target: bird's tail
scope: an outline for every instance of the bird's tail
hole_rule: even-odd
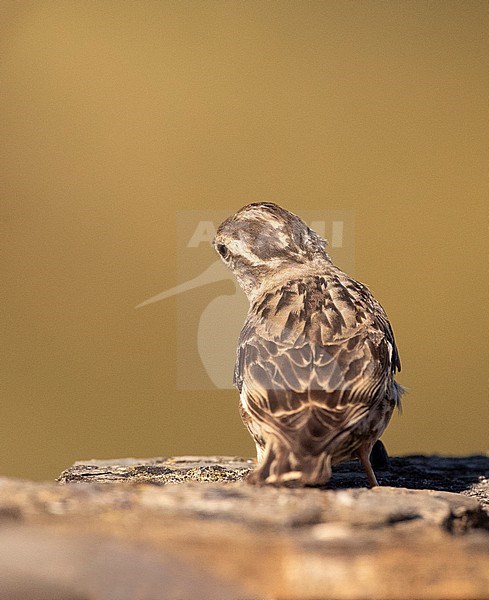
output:
[[[316,408],[304,412],[300,427],[289,427],[287,433],[282,436],[278,433],[270,434],[266,442],[264,455],[261,462],[255,471],[249,475],[248,482],[256,484],[265,484],[288,485],[292,486],[325,485],[330,480],[332,459],[338,451],[348,440],[352,431],[367,413],[368,409],[365,405],[356,405],[349,408],[342,413],[336,423],[331,419],[330,426],[326,428],[325,423],[328,415]]]
[[[316,455],[295,452],[278,440],[273,438],[268,439],[263,458],[260,464],[247,478],[247,483],[258,485],[268,484],[277,485],[283,485],[291,487],[300,487],[327,484],[331,476],[331,467],[332,453],[330,448]]]

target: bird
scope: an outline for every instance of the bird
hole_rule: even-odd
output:
[[[403,387],[395,381],[395,376],[402,368],[392,328],[385,311],[366,286],[350,277],[334,264],[326,251],[327,241],[311,229],[299,216],[271,202],[259,202],[245,205],[218,227],[213,244],[224,263],[229,267],[248,298],[249,308],[238,342],[233,382],[239,393],[240,416],[256,444],[257,465],[247,478],[249,484],[295,487],[324,486],[330,481],[333,466],[344,461],[359,458],[371,487],[379,485],[370,460],[372,450],[387,426],[396,407],[400,410]]]

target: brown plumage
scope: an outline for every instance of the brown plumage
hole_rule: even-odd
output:
[[[370,485],[378,485],[369,460],[373,445],[385,429],[396,406],[400,406],[401,387],[394,381],[394,373],[401,367],[391,326],[383,309],[364,285],[354,280],[333,265],[325,250],[327,243],[295,215],[272,203],[257,203],[244,207],[219,227],[214,245],[226,264],[231,268],[250,301],[250,308],[239,339],[234,381],[240,393],[240,413],[256,444],[259,465],[249,478],[250,483],[309,485],[325,484],[331,476],[331,465],[355,457],[360,459],[367,473]]]

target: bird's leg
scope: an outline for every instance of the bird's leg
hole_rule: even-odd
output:
[[[361,446],[358,452],[358,456],[363,467],[367,475],[368,481],[370,487],[375,487],[379,485],[372,467],[370,460],[371,444]]]

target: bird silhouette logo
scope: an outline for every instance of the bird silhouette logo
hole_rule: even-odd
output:
[[[232,274],[219,259],[215,259],[212,244],[218,225],[226,215],[228,211],[180,211],[177,215],[178,271],[185,275],[190,269],[202,264],[200,273],[143,301],[134,308],[138,309],[176,296],[180,297],[180,308],[177,312],[179,331],[184,331],[185,342],[177,348],[177,370],[185,364],[184,373],[180,374],[178,387],[185,389],[203,389],[208,387],[231,390],[237,341],[248,306],[248,301]],[[352,211],[303,211],[311,227],[323,235],[327,233],[330,240],[330,247],[337,260],[352,272],[354,267],[353,216]],[[213,285],[220,291],[204,306],[196,300],[196,290]],[[187,369],[188,357],[182,355],[196,352],[208,381],[202,377],[202,369]],[[222,287],[215,284],[227,281],[231,291],[222,294]],[[189,318],[189,312],[199,311],[196,327],[194,318]],[[189,339],[194,341],[195,349],[189,348]],[[188,330],[192,324],[193,330]]]

